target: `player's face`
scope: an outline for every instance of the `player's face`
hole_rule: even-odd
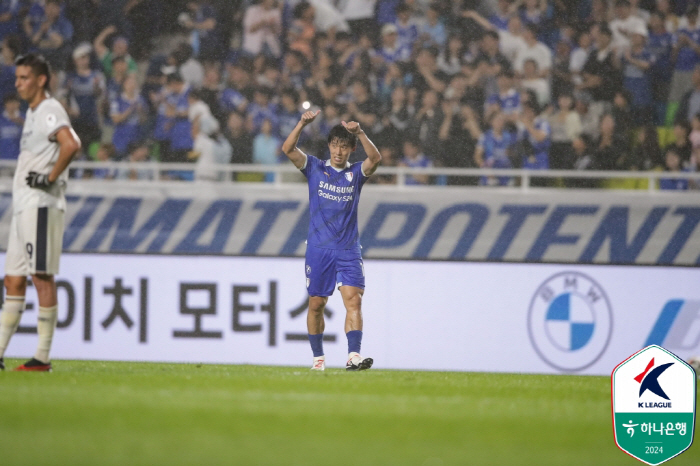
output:
[[[36,76],[30,67],[26,66],[18,66],[16,69],[16,77],[15,86],[19,95],[23,100],[31,102],[33,100],[37,93],[43,91],[43,87],[45,83],[45,76]]]
[[[330,160],[332,165],[337,168],[344,168],[348,160],[350,155],[354,150],[355,148],[351,146],[346,142],[335,139],[329,144]]]

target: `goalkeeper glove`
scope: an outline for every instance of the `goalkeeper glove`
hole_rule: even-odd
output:
[[[28,173],[26,179],[27,185],[33,188],[48,188],[53,183],[49,181],[49,176],[45,174],[41,174],[34,171]]]

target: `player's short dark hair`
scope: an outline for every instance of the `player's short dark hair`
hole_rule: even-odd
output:
[[[48,89],[50,84],[51,76],[51,69],[50,65],[42,55],[30,53],[18,57],[15,61],[15,66],[25,66],[31,68],[33,74],[37,77],[44,76],[46,77],[46,81],[44,85],[44,89]]]
[[[357,144],[357,136],[349,132],[342,124],[338,124],[331,129],[328,135],[327,141],[329,145],[334,142],[343,143],[347,143],[349,147],[355,148]]]

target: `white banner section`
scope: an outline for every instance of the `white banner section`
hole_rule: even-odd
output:
[[[363,302],[364,324],[363,356],[374,357],[376,368],[403,369],[588,374],[608,375],[619,362],[648,344],[660,344],[684,359],[700,351],[700,268],[532,264],[491,264],[460,262],[367,260],[365,264],[368,286]],[[302,258],[265,258],[65,254],[59,278],[59,322],[52,355],[54,359],[124,360],[286,365],[310,365],[312,357],[306,334],[306,302],[304,263]],[[330,298],[326,316],[325,349],[329,366],[343,366],[346,360],[347,342],[343,330],[345,311],[338,291]],[[13,339],[6,354],[11,357],[29,357],[35,352],[37,304],[35,290],[31,287],[19,333]]]

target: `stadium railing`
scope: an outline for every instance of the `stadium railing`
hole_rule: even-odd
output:
[[[429,185],[447,185],[446,178],[458,179],[462,178],[475,180],[485,177],[515,180],[507,186],[501,188],[526,191],[532,188],[563,187],[566,180],[602,180],[610,183],[594,187],[610,189],[644,189],[650,192],[659,190],[658,181],[662,179],[687,180],[700,189],[700,172],[626,171],[529,170],[525,169],[447,168],[443,167],[423,168],[397,167],[380,167],[375,174],[395,176],[396,182],[387,185],[400,189],[421,186],[407,183],[407,178],[413,176],[430,176],[432,180]],[[258,181],[267,185],[280,186],[304,181],[298,170],[290,164],[270,165],[241,164],[219,165],[201,165],[194,163],[126,162],[108,162],[76,161],[70,164],[71,182],[84,180],[110,182],[110,179],[92,179],[84,174],[97,170],[108,170],[114,173],[125,173],[133,170],[141,174],[143,179],[131,180],[120,176],[119,181],[129,181],[135,183],[155,183],[174,182],[171,175],[188,174],[198,182],[217,183],[233,183],[233,174],[260,174],[259,178],[247,177],[244,182]],[[6,181],[13,173],[17,162],[10,160],[0,160],[0,185],[7,185]],[[448,187],[461,187],[462,183],[450,182]],[[532,182],[544,179],[550,180],[546,184]],[[689,189],[689,193],[698,192],[694,189]],[[627,183],[615,183],[615,181],[627,181]]]

